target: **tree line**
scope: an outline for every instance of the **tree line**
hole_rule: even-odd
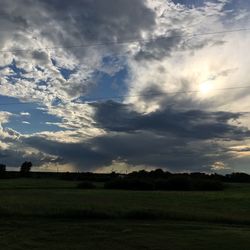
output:
[[[26,176],[24,177],[28,176],[31,170],[32,166],[32,162],[28,161],[26,161],[21,164],[19,172],[20,172],[20,176]],[[5,164],[0,164],[0,177],[8,177],[8,175],[7,168]]]
[[[95,183],[99,182],[104,183],[104,188],[111,189],[145,190],[221,190],[225,187],[224,183],[250,183],[250,175],[245,173],[233,173],[225,175],[202,173],[198,172],[192,173],[172,173],[168,171],[163,171],[162,169],[158,169],[150,171],[143,170],[139,171],[135,171],[127,174],[123,174],[114,172],[110,173],[77,172],[61,172],[57,173],[53,172],[31,172],[32,166],[32,162],[26,161],[21,164],[19,171],[6,171],[6,165],[0,163],[0,178],[17,178],[21,177],[38,178],[46,178],[61,179],[71,181],[80,181],[79,188],[95,188],[94,182]]]

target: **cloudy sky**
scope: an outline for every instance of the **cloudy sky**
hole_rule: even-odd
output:
[[[171,172],[190,171],[198,171],[223,173],[235,171],[245,171],[250,173],[250,59],[249,55],[250,33],[250,4],[243,0],[46,0],[0,0],[0,161],[12,169],[18,168],[24,160],[31,160],[38,171],[85,171],[108,172],[114,170],[122,172],[143,169],[162,168]]]

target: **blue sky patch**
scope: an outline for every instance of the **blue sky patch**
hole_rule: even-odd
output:
[[[73,69],[62,68],[58,68],[61,74],[65,80],[69,80],[71,75],[75,73],[77,70],[75,69],[71,70]]]
[[[52,64],[58,69],[60,73],[63,77],[65,80],[69,80],[72,74],[76,73],[77,69],[76,68],[72,69],[62,67],[58,67],[57,65],[57,61],[55,59],[51,59]]]
[[[50,124],[46,124],[46,122],[53,123],[60,123],[61,119],[55,116],[46,113],[46,111],[39,109],[39,105],[32,103],[21,103],[18,99],[4,96],[0,96],[1,111],[5,111],[13,114],[8,123],[2,125],[5,128],[10,128],[20,133],[28,134],[45,131],[49,131],[54,132],[64,130],[56,125]]]
[[[26,80],[30,81],[35,80],[33,79],[35,78],[25,77],[25,73],[28,73],[22,68],[17,67],[15,60],[13,60],[13,62],[9,65],[5,67],[2,67],[2,69],[5,68],[9,68],[14,72],[11,74],[6,76],[6,79],[10,82],[14,84],[17,80]]]
[[[109,74],[105,72],[101,71],[96,71],[93,78],[95,79],[96,84],[92,86],[87,95],[87,96],[81,98],[82,101],[92,101],[106,99],[113,99],[113,97],[121,96],[126,94],[127,93],[127,89],[128,87],[126,81],[128,77],[128,69],[127,67],[123,67],[117,72],[113,74]]]

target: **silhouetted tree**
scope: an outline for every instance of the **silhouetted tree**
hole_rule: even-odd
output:
[[[167,176],[167,172],[166,174],[162,169],[155,169],[157,170],[152,170],[152,171],[148,173],[148,176],[152,178],[165,178],[163,177]]]
[[[20,170],[20,172],[22,176],[28,176],[30,172],[32,165],[32,163],[27,161],[26,161],[21,165]]]
[[[250,175],[249,175],[245,173],[234,173],[224,176],[226,177],[226,181],[231,182],[246,183],[250,183]]]
[[[2,164],[0,164],[0,174],[2,174],[6,172],[6,165]]]
[[[2,164],[0,164],[0,178],[5,178],[6,176],[6,165]]]

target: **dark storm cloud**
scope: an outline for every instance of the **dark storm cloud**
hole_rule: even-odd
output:
[[[103,136],[99,136],[82,143],[62,143],[39,137],[32,137],[24,139],[23,143],[39,150],[44,153],[55,155],[59,158],[54,162],[61,163],[71,163],[80,170],[85,171],[92,171],[102,167],[108,166],[112,164],[113,160],[121,160],[132,165],[139,165],[159,167],[174,171],[209,171],[212,164],[216,161],[227,159],[233,156],[227,150],[215,143],[210,142],[206,143],[201,142],[193,143],[186,139],[169,136],[160,136],[149,132],[142,131],[135,133],[116,133],[112,132]]]
[[[89,142],[85,143],[66,143],[54,141],[37,136],[33,136],[28,138],[23,138],[23,143],[30,146],[35,148],[47,154],[53,155],[58,157],[57,162],[63,164],[70,163],[75,165],[79,168],[92,169],[95,167],[110,164],[112,161],[111,157],[107,155],[100,151],[93,149],[93,145]]]
[[[96,110],[95,118],[100,127],[113,132],[134,132],[142,130],[146,131],[150,131],[156,134],[171,134],[181,138],[200,139],[200,140],[207,139],[241,140],[245,137],[250,136],[250,132],[248,129],[229,124],[230,121],[234,121],[241,117],[242,114],[238,113],[222,112],[208,112],[199,110],[179,111],[171,108],[167,108],[148,114],[140,114],[134,111],[130,111],[129,106],[110,101],[110,102],[100,104],[102,105],[95,104]]]
[[[109,132],[108,133],[77,143],[67,143],[53,141],[37,136],[33,136],[23,139],[24,144],[35,148],[44,153],[57,156],[59,163],[71,163],[81,170],[94,170],[104,166],[110,166],[114,160],[121,160],[132,165],[139,165],[159,167],[168,169],[172,171],[209,171],[214,163],[234,158],[232,150],[221,145],[219,142],[230,140],[243,140],[250,135],[247,129],[228,124],[229,122],[239,118],[242,114],[226,112],[207,112],[198,110],[188,111],[181,111],[166,109],[149,114],[140,114],[134,111],[130,111],[127,106],[114,102],[107,102],[100,105],[94,104],[96,111],[96,120],[102,128]]]
[[[227,150],[215,143],[202,143],[204,142],[193,143],[187,139],[175,137],[170,135],[166,136],[160,136],[149,132],[141,131],[136,133],[110,133],[105,136],[96,138],[91,142],[95,145],[98,145],[98,148],[107,154],[113,159],[122,159],[126,162],[133,165],[139,165],[159,167],[171,170],[172,171],[188,171],[186,170],[195,171],[209,171],[212,164],[216,161],[231,157]]]
[[[37,166],[37,167],[41,166],[46,163],[51,162],[51,163],[59,161],[58,160],[58,158],[44,155],[42,152],[36,153],[29,153],[27,156],[24,151],[20,151],[22,148],[21,144],[19,148],[0,149],[0,163],[4,163],[5,164],[9,167],[19,167],[23,162],[27,160],[32,161],[33,165]]]

